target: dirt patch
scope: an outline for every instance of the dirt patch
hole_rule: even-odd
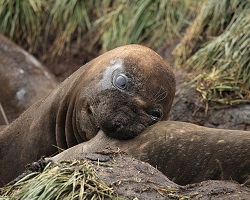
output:
[[[55,75],[57,79],[61,82],[73,73],[82,66],[88,62],[100,55],[98,47],[93,48],[91,52],[87,51],[82,44],[81,48],[80,46],[79,48],[76,44],[73,44],[70,52],[66,52],[62,55],[53,59],[48,60],[44,63],[51,72]]]
[[[185,83],[189,82],[191,78],[192,73],[193,72],[181,69],[175,70],[175,72],[177,83],[177,89],[174,102],[171,111],[171,119],[175,121],[180,121],[193,123],[204,126],[215,128],[219,128],[237,130],[250,130],[250,121],[249,123],[250,115],[250,104],[242,104],[234,106],[227,106],[220,104],[212,104],[203,100],[201,94],[196,91],[191,85],[186,85]]]
[[[216,200],[220,200],[224,199],[227,200],[232,199],[230,200],[239,199],[248,199],[250,190],[249,188],[245,187],[234,182],[226,181],[218,181],[210,180],[208,181],[204,181],[200,183],[184,186],[185,190],[187,190],[183,193],[191,199],[203,199]]]

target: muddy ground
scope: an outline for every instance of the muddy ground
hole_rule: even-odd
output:
[[[105,183],[114,190],[112,199],[145,199],[143,200],[152,199],[160,199],[164,200],[171,199],[208,199],[212,200],[214,199],[218,200],[239,199],[248,199],[250,195],[250,189],[247,187],[231,181],[204,181],[200,183],[181,186],[176,184],[170,180],[159,171],[147,163],[138,160],[127,155],[126,153],[122,152],[118,149],[112,148],[114,149],[106,149],[103,151],[95,153],[89,153],[81,154],[79,160],[88,160],[89,165],[95,169],[98,175],[99,179]],[[33,163],[23,175],[26,175],[32,172],[37,171],[42,172],[48,162],[42,159],[38,162]],[[73,170],[76,164],[72,165],[72,161],[63,161],[62,163],[56,164],[57,168],[57,174],[61,173],[59,169],[63,169],[66,165],[69,172],[69,167]],[[0,197],[12,197],[10,193],[6,196],[4,194],[6,190],[0,190]],[[62,195],[60,188],[54,190],[54,195]],[[15,186],[10,190],[23,190],[20,186]],[[65,193],[69,192],[74,185],[73,184],[66,189],[65,188]],[[33,179],[33,185],[42,180],[37,179]],[[90,199],[95,193],[91,192],[88,199]],[[77,194],[80,187],[75,187]],[[48,188],[44,188],[43,192],[47,192]],[[52,167],[51,171],[56,168]],[[82,184],[78,182],[75,184]],[[56,175],[54,170],[54,176]],[[106,197],[105,199],[111,199]]]
[[[203,126],[214,128],[218,128],[236,130],[250,130],[250,104],[241,104],[233,106],[207,102],[202,98],[201,94],[191,87],[191,85],[186,85],[190,79],[190,74],[193,73],[182,69],[174,69],[175,73],[177,82],[177,89],[170,115],[172,120],[177,121],[189,122]],[[209,109],[206,111],[207,107]]]

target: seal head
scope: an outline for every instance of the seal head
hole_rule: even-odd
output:
[[[92,78],[96,79],[91,86],[80,95],[80,100],[76,107],[80,112],[77,113],[77,118],[80,122],[81,128],[86,134],[90,133],[94,135],[101,129],[106,134],[111,137],[119,139],[129,139],[135,137],[147,127],[159,121],[168,119],[169,114],[175,92],[175,79],[173,74],[163,59],[157,53],[146,47],[138,45],[129,45],[117,48],[104,54],[101,62],[92,63],[92,66],[95,65],[95,70],[92,74]]]

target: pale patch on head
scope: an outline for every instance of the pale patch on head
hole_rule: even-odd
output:
[[[181,129],[178,131],[181,133],[185,133],[185,130]]]
[[[16,96],[16,97],[19,101],[23,101],[24,99],[25,93],[26,95],[26,90],[23,88],[18,91],[17,92],[15,96]]]
[[[195,142],[199,140],[200,140],[200,136],[198,135],[194,135],[190,138],[190,142]]]
[[[165,138],[166,141],[170,139],[174,139],[174,136],[171,132],[168,136],[166,133]]]
[[[107,89],[112,87],[112,78],[114,71],[118,70],[120,71],[124,71],[124,67],[123,60],[120,59],[116,60],[112,59],[111,61],[110,59],[110,63],[111,65],[106,67],[105,71],[103,72],[103,76],[102,80],[98,83],[98,87],[100,87],[102,89]]]

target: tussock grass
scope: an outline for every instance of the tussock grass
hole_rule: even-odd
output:
[[[167,0],[159,1],[155,0],[133,1],[129,0],[127,1],[116,1],[107,9],[106,3],[103,3],[102,7],[106,8],[103,12],[99,13],[99,18],[94,23],[94,30],[98,30],[97,32],[95,41],[99,41],[102,45],[104,51],[126,44],[137,43],[145,44],[153,48],[158,48],[165,42],[169,42],[175,36],[180,36],[180,32],[191,20],[194,16],[196,5],[198,1],[180,0]]]
[[[186,66],[195,69],[199,75],[192,81],[196,88],[202,95],[204,99],[225,104],[236,104],[244,102],[250,102],[250,16],[250,2],[242,0],[228,1],[221,1],[207,0],[204,4],[200,13],[188,29],[186,34],[181,43],[175,49],[176,65]]]
[[[27,50],[32,51],[36,48],[35,47],[42,39],[40,34],[42,30],[43,24],[43,20],[44,16],[41,14],[44,10],[44,0],[38,0],[34,1],[30,0],[2,0],[0,3],[0,32],[8,37],[13,38],[25,47]]]
[[[198,51],[187,61],[187,65],[191,66],[195,66],[195,69],[213,69],[212,72],[202,72],[203,78],[197,80],[198,86],[201,92],[207,92],[206,98],[210,100],[217,101],[228,104],[231,104],[249,101],[250,102],[250,31],[250,14],[242,13],[232,23],[225,32],[202,48]]]
[[[94,200],[103,199],[106,197],[112,198],[115,194],[113,189],[108,186],[103,182],[99,179],[94,168],[90,165],[90,161],[84,160],[86,161],[79,161],[55,163],[50,163],[45,169],[42,173],[32,173],[26,176],[13,185],[3,188],[0,194],[0,199],[41,199],[45,200],[58,199],[92,199]]]
[[[49,19],[47,22],[46,26],[49,27],[49,31],[53,30],[55,33],[55,38],[49,51],[49,55],[53,57],[60,55],[66,50],[69,50],[71,42],[73,39],[77,40],[78,47],[82,41],[82,35],[88,31],[91,27],[90,17],[89,17],[91,10],[93,7],[93,1],[86,1],[70,0],[72,1],[64,0],[55,0],[51,5],[49,12]],[[51,34],[51,32],[48,33]]]
[[[0,1],[0,33],[4,34],[12,39],[31,53],[41,54],[42,49],[44,58],[51,58],[62,55],[62,53],[69,49],[72,40],[77,40],[78,44],[82,42],[82,36],[91,26],[89,15],[93,8],[93,4],[92,1],[64,0],[8,0],[4,1]]]
[[[238,15],[243,9],[247,10],[249,2],[248,0],[235,0],[231,1],[225,0],[218,1],[214,0],[203,0],[200,5],[201,7],[200,11],[193,22],[188,28],[184,36],[173,52],[176,58],[176,64],[179,65],[184,63],[198,48],[202,46],[202,43],[219,35],[224,32],[225,28],[229,25],[233,17]]]
[[[183,27],[188,25],[196,12],[198,0],[141,0],[137,1],[127,0],[119,0],[115,1],[105,0],[101,1],[55,0],[39,0],[35,1],[31,0],[8,0],[0,2],[0,32],[12,38],[19,44],[31,52],[40,54],[42,49],[44,54],[44,58],[51,58],[62,55],[66,51],[70,50],[72,43],[80,45],[87,41],[88,45],[83,46],[91,51],[94,45],[100,46],[103,52],[118,46],[131,43],[142,43],[150,47],[155,48],[159,47],[165,42],[169,42],[174,36],[178,36]]]

